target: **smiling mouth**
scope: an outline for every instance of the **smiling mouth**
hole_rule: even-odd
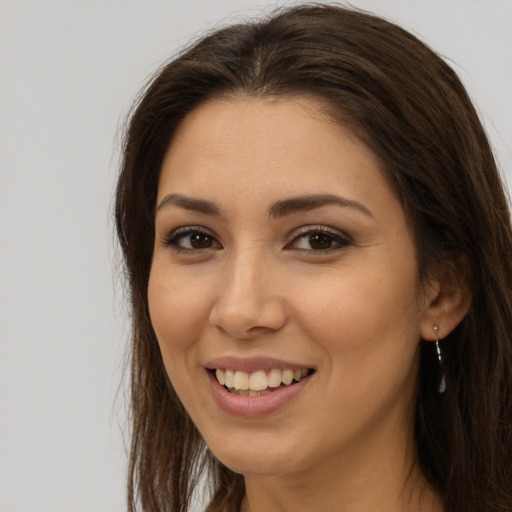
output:
[[[218,382],[230,393],[247,396],[260,396],[271,393],[279,388],[293,385],[312,374],[315,370],[308,368],[297,369],[297,370],[273,368],[267,372],[260,370],[250,373],[238,370],[222,369],[212,370]]]

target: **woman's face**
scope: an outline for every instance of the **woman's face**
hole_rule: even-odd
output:
[[[149,311],[168,374],[179,397],[211,450],[227,467],[247,475],[281,475],[344,463],[368,453],[377,458],[380,452],[402,448],[411,441],[420,328],[430,300],[419,291],[414,247],[402,208],[383,177],[376,156],[347,130],[322,116],[319,104],[309,99],[259,99],[242,97],[229,100],[214,100],[197,108],[182,123],[165,157],[159,182],[155,248],[149,283]]]

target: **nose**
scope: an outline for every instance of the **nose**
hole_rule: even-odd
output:
[[[237,339],[252,339],[263,334],[279,330],[286,324],[287,316],[283,297],[279,295],[279,279],[271,265],[255,255],[247,257],[241,256],[225,262],[225,268],[220,277],[216,300],[211,310],[209,320],[211,325]]]

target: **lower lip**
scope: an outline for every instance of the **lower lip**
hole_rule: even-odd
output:
[[[310,381],[312,375],[306,377],[297,383],[287,386],[282,386],[267,394],[259,396],[249,396],[230,393],[225,387],[220,384],[216,378],[211,372],[207,372],[208,377],[213,396],[219,407],[229,414],[246,418],[255,418],[269,415],[285,407],[297,399],[298,396],[304,389]]]

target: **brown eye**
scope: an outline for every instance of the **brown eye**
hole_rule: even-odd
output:
[[[334,241],[332,237],[325,233],[318,233],[316,234],[310,235],[308,239],[310,247],[315,250],[324,250],[328,249],[332,247]]]
[[[348,237],[337,231],[331,231],[331,229],[326,227],[304,227],[294,239],[286,248],[303,251],[316,252],[328,252],[343,248],[351,244],[350,240]]]
[[[205,233],[195,233],[190,235],[189,242],[191,247],[195,249],[204,249],[212,247],[213,243],[213,238],[209,235]]]
[[[173,232],[164,242],[165,245],[176,251],[195,251],[221,248],[221,245],[213,235],[199,228],[190,228],[181,228]]]

